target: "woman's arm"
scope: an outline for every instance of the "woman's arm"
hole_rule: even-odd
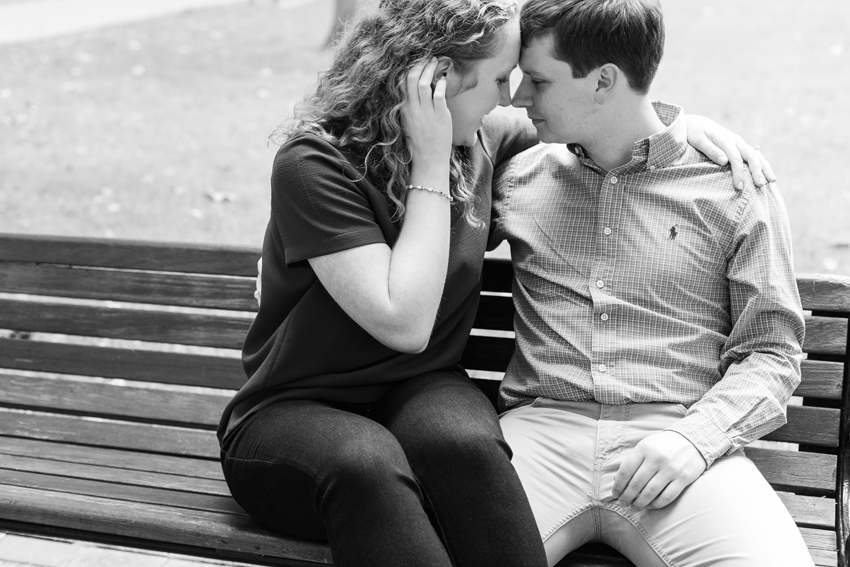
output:
[[[726,128],[707,118],[697,115],[686,115],[688,143],[720,165],[731,164],[734,186],[742,190],[744,186],[744,162],[746,162],[755,185],[761,186],[777,180],[771,166],[758,150],[748,144],[739,136]]]
[[[404,129],[410,145],[412,158],[410,184],[432,188],[434,192],[411,188],[406,196],[403,226],[393,249],[385,244],[372,244],[309,259],[309,263],[328,292],[349,316],[377,340],[390,348],[403,352],[421,352],[428,344],[444,288],[448,263],[450,232],[449,165],[452,137],[451,117],[445,102],[446,79],[438,80],[432,94],[432,83],[436,66],[436,59],[414,65],[407,77],[408,102],[404,112]]]

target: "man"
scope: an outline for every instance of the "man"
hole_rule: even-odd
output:
[[[734,189],[729,168],[716,165],[687,145],[681,108],[650,102],[648,91],[663,51],[664,29],[658,0],[529,0],[522,9],[522,80],[512,104],[525,108],[543,142],[503,166],[495,188],[491,246],[508,239],[514,263],[517,349],[502,385],[503,427],[552,564],[586,541],[603,541],[619,550],[639,566],[803,566],[812,564],[804,542],[780,500],[743,453],[742,446],[783,424],[785,404],[798,383],[804,322],[795,283],[787,217],[776,187],[757,188],[750,180]]]

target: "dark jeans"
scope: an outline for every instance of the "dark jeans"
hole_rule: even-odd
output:
[[[318,401],[298,400],[278,402],[254,414],[230,437],[222,453],[223,470],[234,499],[258,522],[287,536],[328,540],[337,567],[393,566],[398,567],[546,566],[545,553],[528,501],[510,461],[511,452],[502,435],[497,416],[489,401],[468,378],[452,370],[423,375],[395,385],[378,404],[347,406]]]

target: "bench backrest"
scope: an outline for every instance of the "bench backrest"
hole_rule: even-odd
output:
[[[21,437],[164,454],[184,455],[213,460],[219,456],[213,433],[224,405],[245,380],[239,356],[240,346],[255,313],[254,280],[259,250],[253,249],[0,234],[0,447]],[[795,394],[803,404],[788,406],[788,423],[765,439],[795,446],[764,444],[746,451],[778,491],[801,527],[835,527],[834,501],[847,502],[850,461],[845,457],[850,418],[845,390],[850,382],[848,359],[848,319],[850,315],[850,277],[799,276],[798,283],[807,317],[803,381]],[[513,351],[511,286],[512,270],[507,260],[486,261],[481,306],[462,362],[492,397]],[[86,425],[103,419],[114,423],[108,435]],[[848,526],[839,526],[845,542]]]

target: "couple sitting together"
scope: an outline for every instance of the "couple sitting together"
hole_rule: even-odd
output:
[[[786,403],[799,380],[804,323],[794,278],[787,215],[767,163],[738,137],[712,122],[650,98],[649,89],[664,49],[664,26],[658,0],[527,0],[520,10],[512,0],[383,0],[349,27],[316,91],[298,107],[294,121],[276,132],[282,141],[272,172],[271,216],[262,252],[262,304],[244,344],[244,365],[249,379],[226,408],[219,430],[225,476],[235,499],[258,522],[287,536],[329,541],[335,566],[550,566],[587,541],[605,542],[640,566],[811,566],[807,548],[784,506],[743,451],[746,444],[783,424]],[[500,388],[500,416],[458,365],[478,306],[484,252],[506,240],[512,251],[517,349]],[[511,104],[525,109],[530,120],[490,111]],[[509,76],[518,62],[523,78],[511,99]]]

